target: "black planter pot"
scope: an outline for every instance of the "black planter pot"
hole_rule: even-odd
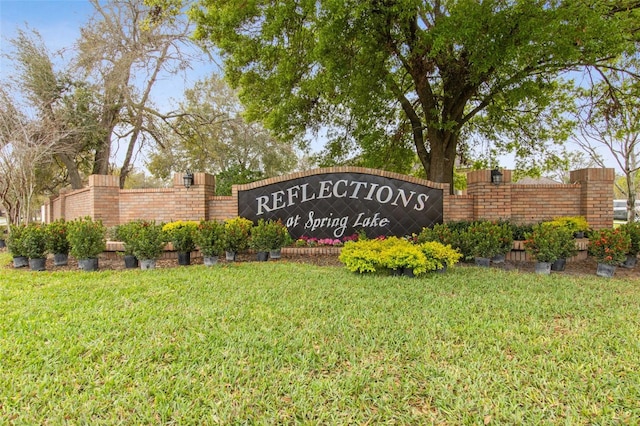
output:
[[[54,256],[54,266],[64,266],[68,264],[68,254],[60,253],[55,253]]]
[[[78,266],[81,270],[90,272],[93,271],[97,271],[98,269],[98,258],[87,258],[85,259],[78,259]]]
[[[125,268],[130,269],[138,268],[139,264],[138,259],[133,255],[126,255],[124,256]]]
[[[413,268],[403,268],[403,276],[414,278],[415,276],[414,271],[413,273]]]
[[[6,243],[4,239],[0,239],[0,249],[4,248],[6,247]]]
[[[566,266],[566,259],[558,259],[552,263],[551,267],[551,271],[564,271]]]
[[[636,255],[632,255],[628,254],[626,259],[622,264],[623,267],[628,269],[632,269],[636,266],[637,262],[637,257]]]
[[[491,262],[490,258],[476,257],[474,258],[475,264],[476,266],[485,267],[489,267]]]
[[[274,249],[269,251],[269,258],[272,259],[280,259],[281,257],[281,249]]]
[[[24,256],[15,256],[17,257],[13,257],[13,263],[15,268],[19,268],[26,267],[29,265],[28,258]]]
[[[45,271],[46,269],[46,258],[32,258],[34,259],[29,259],[29,266],[32,271]]]
[[[178,252],[178,264],[182,266],[185,266],[190,265],[190,252]]]
[[[256,257],[258,261],[267,261],[269,257],[269,252],[263,251],[259,251],[261,252],[257,252]]]

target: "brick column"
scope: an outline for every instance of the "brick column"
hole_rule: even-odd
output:
[[[184,173],[174,174],[173,180],[174,200],[174,220],[193,220],[198,221],[207,219],[209,216],[209,200],[215,193],[215,176],[205,173],[194,173],[194,183],[188,190],[184,185]]]
[[[120,217],[119,200],[120,191],[119,184],[119,176],[111,175],[90,175],[89,182],[91,210],[91,217],[96,220],[102,220],[103,224],[108,227],[118,225]]]
[[[570,172],[570,179],[572,183],[578,183],[581,187],[580,210],[580,214],[585,217],[589,224],[594,229],[611,228],[613,225],[613,187],[615,176],[615,171],[611,168],[588,168]]]
[[[491,183],[491,170],[476,170],[467,174],[467,194],[473,196],[473,220],[497,220],[502,219],[507,220],[511,218],[511,170],[502,170],[503,178],[503,182],[498,185]]]

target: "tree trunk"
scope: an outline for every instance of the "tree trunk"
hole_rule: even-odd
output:
[[[68,175],[69,183],[73,189],[81,189],[83,186],[82,179],[78,169],[77,165],[73,159],[67,154],[61,153],[63,154],[58,154],[58,157],[62,163],[63,163],[67,170]]]
[[[450,187],[449,190],[450,194],[454,193],[453,179],[458,137],[455,133],[436,131],[427,131],[427,136],[430,149],[429,167],[427,177],[430,181],[441,183],[448,183]]]

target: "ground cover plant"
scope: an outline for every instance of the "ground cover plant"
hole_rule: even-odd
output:
[[[634,424],[640,416],[640,342],[640,285],[637,280],[604,280],[596,277],[522,274],[487,268],[461,267],[444,274],[413,278],[360,275],[339,267],[326,267],[282,261],[233,263],[211,268],[200,266],[149,271],[53,272],[32,273],[0,267],[0,419],[12,424],[388,424]],[[7,253],[0,255],[2,266],[12,261]]]

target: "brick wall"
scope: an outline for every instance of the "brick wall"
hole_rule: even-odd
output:
[[[242,186],[248,188],[316,174],[333,172],[370,173],[392,178],[400,178],[444,190],[443,211],[445,221],[488,219],[504,219],[519,223],[531,223],[559,216],[585,216],[590,225],[596,229],[613,226],[612,202],[614,173],[613,169],[585,169],[571,172],[571,185],[525,185],[512,183],[510,170],[503,170],[503,183],[497,185],[491,184],[491,173],[488,169],[470,172],[467,177],[468,187],[466,195],[448,195],[448,185],[437,184],[413,177],[405,177],[391,172],[349,167],[336,167],[296,173]],[[91,176],[88,188],[66,193],[51,199],[45,208],[48,221],[63,217],[69,220],[88,215],[103,220],[107,227],[141,218],[160,221],[213,219],[222,220],[237,216],[238,208],[237,199],[238,187],[233,187],[231,197],[215,196],[215,177],[204,173],[194,173],[194,186],[184,188],[182,175],[174,175],[173,188],[153,189],[119,190],[116,176]]]

